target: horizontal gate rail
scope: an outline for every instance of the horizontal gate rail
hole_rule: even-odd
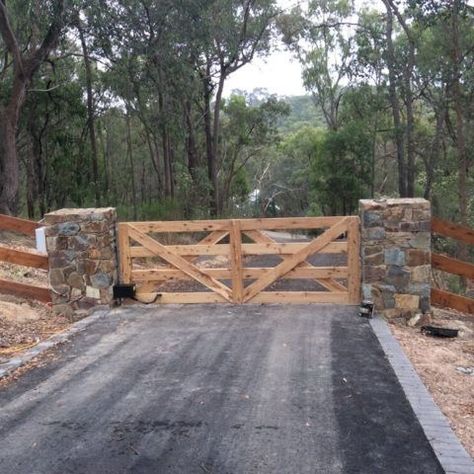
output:
[[[242,244],[241,248],[243,256],[258,255],[292,255],[305,248],[307,243],[271,243],[266,244]],[[204,245],[198,244],[196,245],[172,245],[166,246],[173,252],[183,256],[191,256],[210,255],[214,256],[221,255],[229,255],[230,251],[230,246],[226,244],[217,245]],[[346,253],[349,245],[345,242],[331,242],[318,253]],[[132,257],[145,257],[156,256],[154,252],[144,247],[132,246],[130,252]]]
[[[333,217],[210,220],[200,221],[134,222],[119,224],[119,247],[121,279],[123,283],[136,283],[138,294],[151,297],[159,291],[159,303],[204,303],[208,302],[261,303],[331,303],[358,304],[360,291],[359,234],[359,218],[354,216],[342,217]],[[279,243],[262,230],[291,230],[296,229],[323,230],[319,236],[308,241]],[[281,279],[314,281],[327,291],[268,291],[268,287]],[[208,232],[209,234],[194,244],[177,244],[165,245],[157,240],[160,234]],[[346,257],[347,264],[340,266],[315,266],[306,260],[314,254],[333,254]],[[211,291],[160,291],[156,286],[175,281],[189,282],[196,281]],[[246,267],[246,257],[272,255],[280,257],[281,262],[273,267],[252,266]],[[135,268],[133,262],[137,259],[145,259],[151,257],[158,258],[165,263],[155,264],[153,268]],[[219,256],[228,258],[216,260],[218,266],[208,267],[200,266],[200,260]]]
[[[307,267],[299,267],[292,270],[285,275],[285,279],[304,279],[313,278],[317,279],[324,278],[338,278],[340,279],[347,278],[349,273],[347,266],[335,267],[316,267],[311,266]],[[176,269],[151,269],[149,270],[135,270],[132,272],[133,280],[137,282],[144,281],[178,280],[191,280],[193,279],[181,271]],[[220,279],[230,279],[232,274],[231,270],[227,268],[201,268],[202,271],[212,277]],[[270,268],[264,267],[243,268],[242,275],[243,279],[255,279],[269,272]]]

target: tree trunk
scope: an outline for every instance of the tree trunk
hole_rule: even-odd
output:
[[[94,102],[92,86],[92,68],[86,41],[80,20],[78,20],[77,25],[83,53],[85,72],[86,83],[87,101],[88,125],[91,148],[92,162],[92,173],[93,181],[92,185],[95,193],[95,205],[100,208],[101,202],[101,197],[98,168],[98,155],[95,125],[95,117]]]
[[[399,179],[399,193],[401,197],[407,197],[407,174],[406,172],[403,129],[401,121],[400,107],[397,92],[395,66],[395,54],[392,35],[393,29],[393,13],[389,4],[384,0],[387,12],[386,32],[387,46],[386,60],[387,64],[389,79],[389,98],[392,110],[393,120],[395,132],[395,137],[397,152],[397,159]]]
[[[406,191],[407,197],[414,197],[415,193],[415,157],[414,134],[414,121],[412,83],[412,78],[411,80],[414,64],[414,52],[410,51],[409,56],[410,54],[409,64],[406,71],[405,84],[406,91],[405,95],[406,105],[406,129],[407,151],[407,176]],[[410,45],[410,49],[414,48],[414,46]]]
[[[137,201],[135,179],[135,173],[133,153],[131,131],[131,123],[130,118],[129,105],[127,104],[126,116],[127,136],[127,152],[129,160],[130,168],[130,177],[132,198],[133,214],[133,218],[136,222],[137,218]]]
[[[192,120],[192,111],[191,104],[188,99],[184,105],[184,112],[187,129],[186,147],[188,158],[188,170],[192,178],[194,183],[197,184],[198,180],[198,175],[197,171],[199,164],[198,155],[195,136],[194,127]]]
[[[16,137],[20,111],[25,101],[27,81],[20,71],[16,71],[9,103],[7,107],[0,111],[0,169],[2,177],[0,197],[0,213],[7,214],[17,214],[18,210],[19,170],[19,163],[17,154]]]
[[[461,61],[461,54],[459,24],[459,13],[460,7],[459,0],[455,0],[452,12],[452,36],[451,40],[452,48],[452,56],[453,78],[452,89],[453,101],[456,118],[456,145],[458,156],[458,184],[460,223],[467,226],[468,214],[468,191],[467,187],[468,169],[468,159],[466,147],[464,127],[464,115],[462,101],[462,95],[460,75],[461,75],[460,65]],[[465,243],[459,241],[458,248],[458,254],[460,259],[466,260],[468,256],[468,249]],[[464,279],[464,285],[467,280]]]
[[[219,215],[222,211],[222,204],[218,187],[217,162],[219,151],[220,114],[220,112],[225,75],[225,70],[221,70],[217,91],[214,104],[213,131],[213,149],[212,153],[213,157],[213,180],[212,184],[215,189],[215,199],[216,215]]]
[[[211,105],[212,91],[210,81],[210,64],[208,63],[206,70],[206,74],[203,80],[204,108],[204,129],[206,140],[206,150],[207,162],[208,176],[210,187],[209,202],[210,214],[212,217],[216,217],[218,213],[218,206],[217,208],[218,198],[217,167],[214,151],[212,128]]]
[[[437,113],[436,118],[436,123],[435,136],[434,136],[430,155],[425,161],[426,181],[424,191],[424,199],[431,200],[432,185],[434,180],[434,171],[439,158],[440,153],[441,141],[441,135],[443,130],[445,110],[444,106],[442,106],[437,110],[435,109]]]
[[[20,113],[26,97],[26,89],[38,69],[49,53],[55,46],[60,35],[63,23],[64,0],[57,0],[53,6],[53,20],[42,42],[36,49],[22,50],[10,24],[5,1],[0,1],[0,34],[7,51],[12,54],[13,62],[13,77],[10,95],[7,100],[8,104],[5,108],[0,105],[0,172],[2,176],[2,181],[0,185],[0,213],[16,214],[18,210],[19,166],[16,143],[16,135]]]

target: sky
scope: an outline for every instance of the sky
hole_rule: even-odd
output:
[[[224,94],[229,95],[233,89],[238,89],[251,92],[254,88],[266,88],[269,93],[285,96],[306,94],[301,77],[302,71],[300,64],[292,56],[290,52],[282,50],[280,51],[274,51],[266,58],[257,58],[234,73],[227,80],[225,86]]]
[[[257,57],[250,63],[244,66],[229,77],[226,82],[224,91],[224,95],[229,96],[234,89],[238,89],[250,92],[256,88],[266,88],[269,93],[281,95],[285,96],[306,94],[301,77],[302,71],[301,67],[297,60],[293,58],[291,53],[286,50],[281,43],[278,50],[272,51],[270,55],[265,58]],[[278,0],[277,3],[282,9],[291,9],[299,0]]]
[[[224,95],[229,96],[234,89],[244,90],[250,92],[256,88],[266,88],[269,93],[287,96],[308,94],[303,85],[302,77],[302,68],[296,59],[293,58],[291,53],[286,50],[283,44],[279,44],[279,50],[275,50],[266,58],[257,58],[234,73],[227,80],[224,89]],[[277,0],[277,4],[284,10],[288,10],[299,3],[305,3],[306,0]],[[364,5],[369,5],[373,8],[380,7],[379,2],[372,0],[355,0],[355,4],[358,8]]]

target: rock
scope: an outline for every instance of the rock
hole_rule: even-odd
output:
[[[107,231],[109,226],[108,222],[107,221],[99,220],[93,220],[95,221],[87,222],[81,225],[81,230],[86,233],[102,233]]]
[[[406,288],[410,280],[410,272],[406,268],[393,265],[387,266],[387,272],[385,278],[385,283],[393,286],[400,291],[401,290]]]
[[[101,295],[100,294],[100,289],[92,287],[93,286],[87,286],[86,289],[86,296],[87,298],[91,298],[97,300],[99,300]]]
[[[431,258],[431,254],[429,250],[413,249],[407,249],[407,266],[416,266],[430,264]]]
[[[60,235],[69,236],[73,236],[77,234],[80,230],[80,225],[74,222],[66,222],[64,223],[57,224],[57,234]]]
[[[82,290],[78,288],[72,288],[71,293],[71,299],[74,300],[78,300],[76,299],[83,297]]]
[[[367,211],[363,213],[363,218],[364,226],[367,227],[372,227],[383,226],[383,222],[382,217],[379,212],[373,212]]]
[[[431,275],[431,266],[429,265],[420,265],[422,266],[417,266],[412,268],[411,273],[411,280],[416,283],[430,281]]]
[[[382,227],[375,227],[371,228],[368,228],[364,230],[364,236],[363,236],[365,240],[373,241],[377,241],[382,240],[385,238],[385,229]]]
[[[49,252],[57,250],[56,249],[57,237],[46,237],[46,248],[47,248]]]
[[[394,295],[395,301],[395,307],[403,309],[419,309],[419,301],[420,297],[418,295],[404,294],[397,293]]]
[[[59,314],[64,316],[69,319],[73,319],[74,311],[69,304],[56,304],[58,305],[53,305],[53,311],[57,314]]]
[[[69,276],[67,280],[68,283],[72,288],[77,289],[83,289],[85,285],[82,277],[79,273],[75,272],[72,272]]]
[[[425,249],[430,248],[431,242],[431,233],[429,232],[420,232],[416,234],[415,238],[410,241],[410,245],[412,248],[419,249]]]
[[[465,367],[459,366],[461,367],[456,367],[456,370],[461,373],[465,375],[474,375],[474,367]]]
[[[373,283],[382,282],[385,275],[385,270],[386,272],[385,266],[366,266],[364,270],[364,281],[367,283]]]
[[[0,348],[8,348],[12,345],[9,342],[2,338],[0,338]]]
[[[62,269],[58,268],[54,268],[49,271],[49,281],[51,286],[54,287],[61,285],[65,283],[65,278]]]
[[[422,319],[422,313],[417,313],[411,317],[407,320],[407,325],[410,327],[414,327],[419,324],[421,319]]]
[[[399,248],[388,248],[390,249],[385,249],[384,254],[384,263],[387,265],[392,265],[401,266],[405,265],[405,253]]]
[[[100,272],[91,276],[91,283],[94,288],[105,288],[109,287],[111,283],[111,279],[110,275],[104,272]]]
[[[417,221],[413,222],[402,222],[400,225],[400,231],[417,232],[430,232],[431,230],[431,221]]]

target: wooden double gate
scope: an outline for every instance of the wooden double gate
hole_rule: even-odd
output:
[[[134,283],[137,287],[137,295],[148,296],[158,295],[157,303],[202,303],[215,302],[248,303],[330,303],[357,304],[360,298],[359,227],[359,218],[355,216],[341,217],[329,217],[246,219],[187,221],[134,222],[119,223],[119,247],[121,278],[122,283]]]

